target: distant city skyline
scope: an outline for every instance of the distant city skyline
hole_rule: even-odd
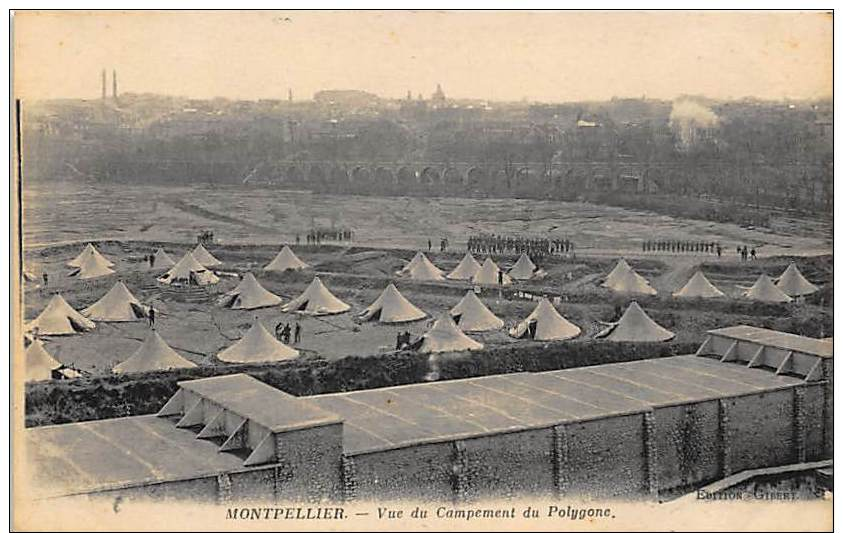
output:
[[[831,98],[832,94],[832,16],[815,12],[356,12],[263,12],[15,13],[15,96],[27,99],[100,98],[102,69],[118,71],[121,93],[150,93],[205,99],[218,97],[247,100],[269,99],[286,100],[291,89],[295,100],[309,100],[319,90],[358,89],[391,99],[405,99],[407,92],[429,99],[439,83],[449,98],[512,102],[523,100],[542,102],[589,101],[644,97],[671,100],[686,94],[724,100],[752,97],[766,100]]]

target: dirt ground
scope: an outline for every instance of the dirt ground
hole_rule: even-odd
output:
[[[393,275],[413,255],[413,250],[339,246],[294,246],[299,257],[313,266],[313,270],[295,273],[264,273],[261,269],[278,252],[278,246],[235,244],[208,247],[223,263],[220,284],[204,289],[187,291],[169,288],[154,281],[163,271],[150,271],[142,258],[160,245],[176,260],[194,245],[140,241],[108,241],[97,244],[102,253],[116,263],[117,274],[89,281],[68,278],[65,263],[81,251],[82,246],[73,244],[34,248],[26,252],[25,264],[30,271],[49,273],[49,287],[28,282],[25,292],[25,319],[36,316],[54,293],[61,293],[74,308],[82,309],[102,296],[120,278],[138,298],[158,309],[157,330],[181,354],[200,365],[220,365],[214,355],[241,337],[257,317],[271,332],[277,323],[301,321],[304,339],[296,346],[304,355],[335,359],[350,355],[372,355],[392,351],[398,331],[407,330],[416,337],[429,327],[432,319],[401,325],[361,323],[355,318],[392,280],[409,300],[435,318],[454,306],[470,286],[464,282],[416,282]],[[730,296],[738,296],[740,286],[750,285],[761,271],[778,275],[790,261],[785,258],[767,258],[748,264],[729,258],[661,256],[638,257],[630,253],[630,264],[659,290],[659,296],[638,299],[655,320],[678,334],[674,342],[699,342],[708,329],[741,323],[788,329],[809,323],[822,336],[832,335],[831,305],[763,306],[735,300],[713,303],[675,301],[669,294],[683,285],[700,263],[712,281]],[[574,258],[549,258],[540,265],[549,273],[544,280],[522,283],[502,294],[496,289],[485,289],[480,296],[493,312],[505,320],[508,328],[527,315],[536,303],[516,296],[515,291],[560,297],[560,312],[583,329],[581,337],[569,342],[589,342],[604,322],[612,319],[616,305],[625,307],[630,298],[618,297],[598,285],[618,258],[584,254]],[[316,272],[336,295],[353,306],[350,313],[318,318],[282,313],[278,307],[239,312],[217,306],[217,297],[237,284],[237,273],[252,271],[264,287],[288,301],[303,291]],[[112,367],[132,355],[149,330],[144,322],[114,324],[100,322],[94,331],[76,336],[47,338],[46,347],[60,361],[96,375],[109,373]],[[831,257],[799,259],[801,269],[814,283],[831,284]],[[489,346],[533,342],[513,340],[503,331],[471,335]],[[431,260],[447,272],[457,264],[464,251],[430,253]],[[500,266],[510,267],[514,257],[498,257]]]
[[[453,247],[463,248],[468,236],[481,232],[545,236],[549,238],[571,238],[582,253],[609,255],[639,253],[643,239],[678,239],[720,241],[728,252],[738,244],[756,247],[762,256],[831,254],[833,229],[828,221],[794,219],[783,215],[774,219],[771,228],[745,228],[736,225],[678,218],[641,211],[583,203],[506,199],[429,198],[388,198],[322,195],[257,186],[195,186],[190,188],[144,185],[104,184],[90,185],[74,182],[24,185],[24,239],[27,247],[95,239],[194,241],[198,231],[212,229],[219,242],[226,244],[294,242],[296,233],[302,237],[311,227],[343,227],[355,230],[355,244],[375,247],[415,249],[426,245],[427,239],[448,238]]]
[[[583,336],[571,342],[588,342],[628,299],[611,294],[598,284],[622,254],[659,292],[659,296],[638,299],[655,320],[677,333],[676,342],[698,342],[709,328],[745,323],[831,336],[832,323],[830,301],[794,306],[761,306],[734,300],[719,303],[677,302],[669,294],[683,285],[699,265],[722,290],[734,298],[762,272],[779,275],[790,260],[774,256],[796,256],[804,273],[817,284],[831,284],[832,234],[828,223],[782,218],[775,221],[772,229],[754,229],[589,204],[502,199],[396,198],[333,196],[255,187],[171,187],[140,185],[92,185],[66,182],[47,185],[24,185],[24,268],[38,275],[46,271],[50,281],[46,289],[38,282],[25,284],[24,313],[28,320],[42,310],[53,293],[60,292],[77,310],[95,302],[120,278],[141,301],[153,304],[159,312],[156,329],[184,356],[200,365],[217,365],[215,354],[241,337],[257,317],[271,332],[279,322],[301,322],[304,334],[298,347],[304,355],[334,359],[349,355],[372,355],[393,350],[397,332],[407,330],[416,337],[428,328],[432,319],[396,326],[357,322],[356,317],[392,279],[407,298],[434,318],[454,306],[470,286],[461,282],[424,283],[395,278],[394,273],[431,239],[436,251],[440,237],[449,239],[452,251],[428,254],[443,271],[452,269],[463,255],[467,237],[480,231],[573,239],[577,248],[577,257],[548,259],[539,263],[549,274],[544,280],[517,284],[516,291],[560,297],[560,312],[583,329]],[[349,313],[319,318],[283,314],[278,307],[251,311],[234,311],[216,306],[217,297],[237,284],[236,273],[252,271],[266,288],[287,300],[302,292],[316,271],[335,294],[353,306]],[[101,324],[89,334],[47,339],[47,348],[60,361],[95,374],[105,373],[132,354],[148,332],[146,323]],[[195,244],[197,232],[214,230],[217,243],[209,249],[224,262],[222,282],[201,292],[172,290],[154,281],[161,272],[150,272],[142,258],[162,245],[176,260]],[[355,231],[354,243],[293,247],[315,270],[301,273],[267,274],[261,271],[284,242],[292,243],[312,228],[349,228]],[[102,241],[97,247],[116,264],[117,274],[88,282],[69,278],[64,263],[75,256],[88,240]],[[722,258],[701,254],[642,254],[641,241],[655,239],[720,240],[727,252]],[[481,297],[510,327],[528,314],[536,303],[507,291],[485,290]],[[733,250],[738,243],[757,247],[761,260],[741,264]],[[500,331],[474,336],[489,346],[518,342]],[[496,257],[501,267],[510,267],[517,257]]]

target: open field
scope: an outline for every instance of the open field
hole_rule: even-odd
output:
[[[24,265],[40,279],[24,285],[24,315],[27,320],[37,315],[54,293],[60,293],[78,310],[99,299],[119,278],[141,302],[153,304],[158,312],[155,329],[183,356],[199,365],[199,369],[111,377],[111,368],[135,352],[149,330],[145,323],[99,323],[95,330],[78,336],[45,338],[46,348],[60,361],[86,372],[76,381],[31,383],[27,388],[27,424],[44,424],[153,412],[172,394],[177,379],[245,371],[294,394],[310,394],[409,383],[427,379],[434,366],[442,379],[527,370],[546,370],[691,352],[707,330],[741,323],[818,337],[833,336],[831,230],[826,224],[794,219],[777,220],[772,230],[749,229],[727,224],[694,221],[590,204],[504,200],[345,197],[254,188],[184,188],[153,186],[93,186],[62,183],[53,188],[35,187],[24,190]],[[400,325],[363,324],[355,318],[391,280],[409,300],[434,318],[454,306],[470,286],[463,282],[419,282],[396,277],[395,272],[431,239],[449,238],[451,250],[427,254],[446,273],[460,261],[468,235],[482,231],[573,239],[577,246],[575,257],[551,257],[537,262],[549,274],[543,280],[523,282],[503,291],[484,289],[480,298],[510,327],[530,313],[535,303],[517,295],[517,291],[559,297],[559,312],[583,329],[582,336],[570,341],[547,343],[511,339],[504,330],[471,335],[486,346],[469,356],[447,354],[437,358],[393,350],[399,330],[418,336],[430,326],[431,319]],[[677,334],[670,343],[623,345],[592,338],[631,298],[610,293],[599,284],[621,255],[660,292],[657,296],[636,298],[653,319]],[[240,312],[217,306],[217,297],[237,284],[236,274],[252,271],[263,286],[287,301],[300,293],[317,273],[333,293],[353,306],[347,314],[317,318],[282,313],[279,307]],[[143,257],[162,246],[175,260],[194,247],[198,231],[213,229],[218,243],[208,247],[223,263],[219,285],[182,291],[155,282],[162,271],[150,271]],[[272,331],[277,323],[300,321],[303,331],[298,362],[232,366],[215,359],[218,352],[240,338],[256,318]],[[765,305],[738,299],[742,287],[750,285],[759,274],[778,275],[795,259],[805,276],[824,289],[803,303],[788,305]],[[311,228],[333,226],[354,229],[355,243],[292,246],[298,256],[313,266],[312,271],[278,274],[261,271],[284,242],[293,242]],[[115,265],[116,274],[87,282],[68,277],[67,263],[91,239]],[[722,258],[704,254],[640,253],[641,239],[720,240],[726,252]],[[720,301],[685,301],[671,296],[698,267],[730,298]],[[758,247],[761,260],[740,263],[733,249],[737,243]],[[516,256],[495,256],[502,269],[512,266]],[[40,273],[48,273],[49,286],[41,287]]]
[[[98,248],[116,264],[117,274],[85,282],[67,277],[64,263],[79,253],[78,245],[60,245],[27,252],[25,261],[32,270],[49,272],[50,282],[47,288],[28,283],[25,295],[25,318],[35,317],[55,292],[61,293],[74,308],[81,309],[97,300],[120,278],[142,302],[151,303],[158,309],[157,330],[184,356],[200,365],[221,365],[214,355],[240,337],[257,317],[271,332],[277,323],[301,321],[304,331],[302,342],[296,346],[303,354],[332,360],[353,355],[370,356],[393,351],[397,332],[407,330],[417,337],[430,326],[431,319],[400,325],[361,323],[355,318],[393,280],[409,300],[435,318],[455,305],[471,285],[462,281],[420,282],[395,277],[394,272],[412,257],[413,251],[334,246],[299,246],[295,252],[315,270],[295,273],[265,273],[260,270],[278,250],[274,245],[235,245],[211,247],[211,251],[225,263],[219,270],[233,274],[252,270],[264,287],[288,300],[303,291],[316,272],[336,295],[353,306],[346,314],[317,318],[284,313],[278,307],[247,311],[230,310],[216,305],[216,297],[235,286],[238,278],[222,275],[219,285],[186,291],[159,285],[155,280],[163,271],[150,271],[142,258],[161,244],[176,259],[193,245],[175,243],[103,241]],[[659,296],[636,298],[655,320],[678,334],[673,343],[698,343],[708,329],[743,323],[821,336],[831,336],[833,327],[830,304],[766,305],[732,299],[719,302],[679,301],[670,296],[693,272],[691,259],[673,265],[654,257],[631,260],[631,265],[661,291]],[[549,273],[544,280],[523,282],[501,293],[496,289],[485,289],[481,296],[491,309],[510,327],[530,313],[535,303],[515,296],[517,290],[560,297],[560,312],[583,329],[583,336],[568,342],[589,343],[604,321],[612,320],[616,304],[624,308],[631,298],[616,295],[598,285],[614,264],[615,258],[551,258],[541,264]],[[146,323],[100,323],[94,331],[77,336],[48,338],[47,349],[61,361],[96,375],[109,373],[113,366],[131,355],[146,335]],[[749,285],[762,272],[777,276],[788,264],[788,259],[771,258],[749,263],[696,259],[714,282],[731,297],[738,297],[739,287]],[[804,258],[799,264],[810,279],[823,285],[831,281],[830,257]],[[491,348],[514,344],[518,346],[540,343],[512,339],[503,331],[472,335]],[[455,266],[462,252],[433,253],[429,257],[446,272]],[[510,267],[516,257],[498,257],[501,266]]]
[[[736,244],[755,246],[762,256],[830,254],[833,247],[831,222],[783,217],[774,218],[770,228],[745,228],[732,224],[683,219],[641,211],[583,203],[506,199],[448,198],[445,190],[442,198],[338,196],[275,189],[263,186],[213,186],[173,187],[153,185],[86,184],[78,182],[63,181],[47,184],[24,184],[24,241],[26,247],[94,239],[194,241],[199,230],[210,229],[221,243],[269,243],[293,242],[296,234],[303,236],[311,227],[344,227],[354,229],[356,245],[392,248],[420,248],[431,238],[436,244],[440,238],[448,238],[454,248],[462,248],[469,234],[484,232],[539,235],[551,238],[572,238],[580,252],[607,254],[639,253],[643,239],[677,239],[719,241],[732,255]]]

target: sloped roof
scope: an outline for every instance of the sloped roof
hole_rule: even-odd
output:
[[[113,267],[114,263],[105,258],[96,248],[93,244],[89,243],[83,250],[83,251],[72,260],[66,263],[67,266],[79,268],[83,261],[90,257],[96,258],[97,262],[108,267]]]
[[[170,347],[160,336],[157,331],[152,330],[147,336],[143,343],[129,358],[115,366],[111,371],[118,374],[125,373],[165,370],[176,368],[191,368],[197,365],[183,357]]]
[[[153,257],[153,262],[151,268],[156,269],[169,268],[175,265],[175,261],[162,248],[158,248],[155,253]]]
[[[756,282],[750,288],[745,291],[744,296],[748,299],[768,303],[783,303],[790,302],[792,298],[779,289],[766,274],[761,274]]]
[[[408,274],[411,279],[418,280],[436,281],[444,279],[442,271],[437,267],[422,253],[420,257],[407,271]]]
[[[299,270],[309,268],[309,265],[298,258],[292,250],[286,244],[279,252],[271,262],[264,267],[264,271],[275,271],[282,272],[288,270]]]
[[[621,270],[609,281],[603,284],[615,292],[636,294],[653,295],[657,294],[656,290],[650,286],[648,280],[631,269],[629,270]]]
[[[391,282],[382,292],[375,301],[360,314],[360,318],[364,320],[376,320],[383,323],[400,323],[418,320],[425,318],[427,314],[414,305],[405,298]]]
[[[193,273],[193,278],[198,284],[203,285],[214,284],[219,282],[219,278],[212,272],[198,262],[191,252],[186,252],[185,256],[165,274],[158,278],[158,281],[167,284],[177,281],[182,282],[189,282]]]
[[[478,350],[483,348],[483,344],[474,340],[461,331],[456,325],[450,315],[446,313],[436,320],[430,330],[423,334],[416,344],[417,350],[422,353],[447,352],[474,350]]]
[[[813,284],[806,279],[799,270],[795,263],[791,262],[787,268],[777,281],[776,286],[789,296],[793,297],[811,294],[818,291],[820,288]]]
[[[488,256],[484,261],[481,267],[473,277],[472,282],[476,284],[489,285],[498,285],[498,274],[500,270],[497,264]],[[502,273],[502,285],[510,285],[513,281],[507,273]]]
[[[207,251],[207,250],[201,243],[196,246],[192,252],[194,257],[202,266],[209,267],[217,266],[223,263],[220,261]]]
[[[618,260],[615,266],[610,272],[605,279],[603,283],[603,287],[611,287],[615,280],[621,275],[628,272],[632,272],[632,269],[628,263],[626,262],[624,258]]]
[[[91,279],[106,276],[114,273],[114,270],[110,269],[109,262],[99,255],[89,255],[81,261],[79,266],[73,269],[69,275],[81,279]]]
[[[90,330],[95,327],[95,323],[76,311],[65,301],[61,295],[55,294],[43,311],[25,327],[26,331],[33,331],[36,327],[40,335],[71,335]]]
[[[476,260],[471,253],[467,252],[457,266],[446,277],[453,280],[469,280],[475,275],[480,268],[481,265]]]
[[[406,385],[303,397],[294,400],[343,420],[342,453],[350,456],[434,442],[449,442],[499,433],[552,427],[556,425],[645,412],[661,407],[805,386],[804,380],[755,367],[726,364],[704,357],[686,355],[537,373],[516,373]],[[24,429],[25,446],[32,462],[32,478],[41,498],[103,491],[116,487],[148,486],[150,480],[167,481],[203,478],[243,470],[243,457],[232,453],[220,453],[219,443],[209,439],[197,439],[195,430],[177,427],[171,419],[148,415],[36,427]],[[264,415],[293,417],[303,411],[289,408],[289,402],[263,400],[264,395],[247,396],[246,401]],[[241,394],[227,394],[225,398],[240,399],[255,386],[231,388]],[[67,465],[73,465],[78,475],[66,475]],[[384,405],[396,416],[383,417]],[[265,405],[275,405],[277,409],[265,409]]]
[[[411,260],[398,271],[395,273],[399,274],[404,274],[408,272],[412,268],[420,261],[421,261],[423,257],[427,257],[421,252],[417,252]]]
[[[288,303],[282,308],[286,312],[298,311],[306,314],[317,315],[326,315],[342,313],[350,309],[350,305],[342,301],[331,293],[324,285],[317,275],[301,295]]]
[[[232,309],[254,309],[273,306],[281,304],[282,298],[262,287],[252,273],[248,272],[244,276],[241,282],[232,290],[226,293],[220,300],[221,304]]]
[[[36,381],[52,379],[52,371],[62,366],[45,348],[40,340],[34,340],[24,352],[25,363],[26,381]]]
[[[236,363],[268,362],[292,359],[300,355],[297,350],[286,345],[274,337],[257,320],[242,338],[232,345],[217,354],[217,358],[222,361]]]
[[[118,281],[105,295],[92,305],[82,310],[81,313],[91,319],[97,321],[121,322],[138,320],[146,316],[146,308],[135,297],[128,289],[122,281]]]
[[[510,335],[517,338],[530,337],[533,330],[532,339],[541,341],[565,340],[577,337],[581,332],[580,328],[563,317],[547,299],[543,297],[528,317],[510,330]]]
[[[469,290],[455,307],[450,310],[450,314],[461,330],[471,332],[488,331],[498,329],[504,326],[504,321],[495,315],[477,296],[473,290]]]
[[[697,271],[682,288],[673,293],[673,297],[686,298],[706,298],[725,297],[724,293],[711,284],[702,271]]]
[[[511,278],[519,280],[527,280],[532,278],[537,270],[537,266],[532,261],[527,254],[522,253],[517,261],[508,272]]]
[[[597,334],[595,337],[618,342],[653,342],[668,341],[675,337],[674,333],[661,326],[651,319],[634,300],[618,321]]]

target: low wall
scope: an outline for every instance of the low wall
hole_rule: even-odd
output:
[[[330,501],[413,500],[464,503],[488,498],[588,496],[602,498],[657,498],[660,492],[680,492],[740,471],[830,458],[831,427],[826,425],[830,399],[828,382],[813,382],[737,396],[663,406],[655,409],[538,428],[347,455],[342,451],[342,424],[284,433],[276,439],[278,463],[201,479],[156,484],[102,493],[159,498],[180,498],[224,502],[245,500],[326,502]]]
[[[387,498],[429,501],[448,501],[454,498],[454,442],[421,445],[353,456],[348,458],[344,466],[344,480],[348,488],[345,495],[347,500],[382,500]]]

